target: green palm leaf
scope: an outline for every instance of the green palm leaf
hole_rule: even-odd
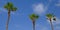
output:
[[[33,20],[34,19],[38,19],[39,16],[35,14],[32,14],[28,17],[31,17],[29,18]]]
[[[4,4],[4,8],[5,8],[9,10],[10,8],[10,11],[16,11],[17,9],[17,8],[13,6],[13,3],[9,2],[5,5]]]
[[[52,18],[53,16],[53,15],[49,13],[50,14],[46,14],[46,15],[48,18]]]
[[[52,17],[55,22],[56,20],[56,19],[54,15],[49,13],[50,14],[46,14],[46,16],[48,19],[52,19]]]
[[[17,9],[18,8],[14,7],[10,10],[12,11],[16,11]]]

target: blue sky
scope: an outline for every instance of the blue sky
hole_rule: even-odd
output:
[[[51,30],[50,24],[49,21],[48,22],[45,15],[48,13],[52,13],[56,16],[57,20],[56,22],[53,22],[54,28],[56,30],[60,30],[60,13],[59,15],[60,11],[60,0],[0,0],[0,30],[6,30],[6,26],[5,28],[6,24],[6,21],[8,17],[7,16],[7,11],[8,10],[4,9],[4,5],[8,2],[12,2],[14,5],[15,6],[18,8],[16,12],[11,12],[11,14],[9,26],[9,30],[32,30],[32,22],[30,18],[29,17],[30,14],[35,13],[39,15],[40,16],[38,20],[37,18],[36,25],[36,30]]]

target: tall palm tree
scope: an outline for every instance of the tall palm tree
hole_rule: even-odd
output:
[[[15,8],[11,2],[8,2],[5,6],[4,4],[4,8],[8,10],[8,19],[6,23],[6,30],[8,30],[8,26],[10,18],[10,12],[12,11],[16,11],[17,10],[16,6]]]
[[[54,30],[52,22],[52,20],[56,21],[56,19],[54,15],[49,13],[50,14],[46,14],[47,19],[50,21],[51,26],[52,30]]]
[[[35,14],[32,14],[29,16],[32,21],[33,25],[33,30],[35,30],[35,24],[36,18],[37,20],[39,16]]]

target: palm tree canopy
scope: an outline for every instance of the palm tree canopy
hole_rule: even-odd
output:
[[[54,16],[51,14],[46,14],[47,18],[52,18]]]
[[[29,19],[35,20],[33,19],[38,19],[39,17],[39,16],[35,14],[31,14],[29,17],[31,18]]]
[[[56,21],[56,19],[54,15],[49,13],[50,14],[46,14],[46,17],[49,19],[53,18],[54,21]]]
[[[11,10],[9,11],[16,11],[17,10],[16,6],[15,8],[11,2],[8,2],[5,6],[4,4],[4,8],[9,9]]]

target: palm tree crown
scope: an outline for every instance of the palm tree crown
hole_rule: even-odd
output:
[[[48,19],[52,19],[52,17],[55,22],[56,19],[54,15],[49,13],[50,14],[46,14],[47,18]]]
[[[38,19],[39,16],[35,14],[31,14],[33,15],[30,15],[30,19],[33,20],[34,19]]]
[[[15,8],[11,2],[8,2],[5,6],[4,4],[4,8],[6,8],[8,10],[12,11],[16,11],[17,10],[16,6]]]
[[[51,14],[47,14],[47,16],[46,14],[47,18],[52,18],[54,16]]]

